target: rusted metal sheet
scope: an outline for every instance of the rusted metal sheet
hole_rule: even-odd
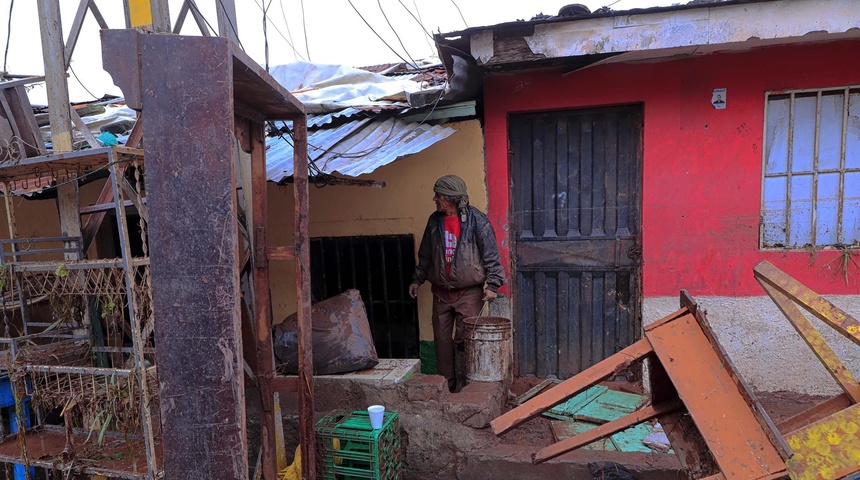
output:
[[[153,308],[157,320],[155,332],[158,355],[165,470],[167,478],[208,479],[242,479],[248,476],[240,320],[240,301],[233,131],[233,85],[227,43],[209,38],[148,35],[140,37],[141,84],[146,118],[147,192],[149,201]],[[119,46],[134,49],[133,43]]]
[[[705,311],[699,308],[697,303],[686,290],[681,290],[680,297],[680,304],[682,308],[687,308],[696,320],[714,351],[718,354],[718,358],[755,418],[760,427],[764,431],[771,443],[777,450],[783,460],[791,457],[791,450],[753,392],[748,386],[723,347],[715,336],[709,322]]]
[[[515,317],[517,334],[516,361],[519,374],[554,375],[564,378],[572,376],[629,345],[637,338],[641,261],[640,247],[641,147],[642,109],[638,106],[618,107],[516,115],[510,118],[509,134],[512,177],[512,222],[514,226],[515,276],[514,292],[517,297]]]
[[[645,334],[683,403],[702,435],[718,466],[727,479],[756,479],[786,471],[786,467],[779,453],[759,424],[745,400],[719,358],[719,352],[714,349],[693,315],[686,315],[653,328],[647,328]]]

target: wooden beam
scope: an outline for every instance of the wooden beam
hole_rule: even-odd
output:
[[[493,433],[499,435],[542,413],[547,410],[618,372],[628,368],[632,363],[640,360],[653,351],[648,340],[644,339],[638,341],[549,390],[535,397],[523,404],[509,411],[490,422]]]
[[[795,415],[785,420],[778,425],[779,431],[784,435],[794,432],[808,425],[818,421],[847,408],[854,403],[847,395],[843,393]]]
[[[540,450],[535,456],[534,463],[542,463],[565,453],[616,433],[651,419],[683,408],[683,404],[679,401],[675,401],[664,404],[653,406],[649,406],[618,419],[598,426],[592,429],[556,443]]]
[[[264,130],[263,124],[255,123],[250,126],[251,158],[251,203],[253,242],[255,247],[252,252],[254,313],[256,320],[256,343],[258,375],[263,409],[261,416],[261,453],[262,477],[267,480],[275,480],[277,472],[277,450],[273,388],[272,382],[274,375],[274,360],[272,340],[271,302],[266,225],[268,203],[267,199]]]
[[[72,150],[70,107],[64,58],[65,58],[59,0],[37,0],[42,41],[42,48],[46,82],[53,147],[54,152],[66,152]]]
[[[64,64],[66,69],[70,64],[71,58],[77,42],[81,29],[84,20],[91,0],[81,0],[80,2],[67,39],[64,51]]]
[[[103,147],[102,143],[96,139],[83,120],[76,111],[72,108],[70,111],[70,115],[73,122],[75,126],[83,135],[90,148],[98,148]]]
[[[803,339],[846,395],[855,403],[860,402],[860,385],[836,354],[829,346],[819,332],[812,325],[795,304],[790,299],[768,283],[757,277],[756,279],[798,333]]]
[[[266,251],[267,251],[267,256],[269,261],[288,261],[295,260],[296,256],[294,247],[284,246],[278,246],[276,247],[268,247]]]
[[[309,180],[314,183],[320,182],[329,185],[362,187],[377,188],[384,188],[388,185],[385,181],[365,180],[361,180],[349,178],[330,177],[328,178],[322,179],[318,177],[313,177]],[[293,177],[288,177],[279,182],[280,185],[293,184]]]
[[[763,280],[813,315],[829,325],[851,341],[860,346],[860,322],[793,278],[766,261],[762,261],[754,269],[756,278]]]
[[[302,473],[304,478],[316,478],[313,379],[312,333],[311,316],[311,282],[310,259],[308,170],[307,147],[307,125],[305,115],[293,119],[294,156],[293,161],[294,166],[295,236],[296,266],[296,295],[298,306],[297,310],[299,378],[298,388],[299,394],[299,429],[301,442]]]
[[[115,202],[107,202],[109,203],[98,204],[90,205],[92,206],[81,207],[80,212],[81,215],[84,215],[115,210],[116,206]],[[134,206],[131,200],[124,200],[124,207]]]
[[[238,25],[236,17],[236,10],[234,0],[218,0],[216,5],[218,29],[219,36],[227,38],[237,44],[239,43],[238,32]]]

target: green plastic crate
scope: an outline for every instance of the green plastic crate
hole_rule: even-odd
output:
[[[335,411],[318,421],[316,425],[318,469],[318,478],[329,480],[356,480],[360,479],[383,480],[399,480],[403,478],[399,422],[398,414],[393,412],[385,412],[382,429],[372,430],[367,411],[357,411],[351,412]]]

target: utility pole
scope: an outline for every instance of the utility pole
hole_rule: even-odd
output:
[[[124,0],[126,16],[126,26],[129,28],[137,28],[146,31],[162,33],[167,33],[171,32],[171,24],[169,12],[168,0]]]

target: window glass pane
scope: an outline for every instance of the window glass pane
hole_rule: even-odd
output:
[[[818,181],[816,212],[816,245],[832,245],[838,243],[837,236],[837,220],[839,189],[839,173],[819,174]]]
[[[812,243],[812,175],[798,175],[791,178],[791,195],[790,222],[789,245],[794,246],[801,247]]]
[[[812,96],[808,94],[804,94],[804,96],[795,96],[794,123],[791,167],[793,172],[811,171],[813,167],[813,160],[817,96]]]
[[[853,91],[849,96],[849,112],[847,130],[846,159],[846,168],[860,168],[860,93]]]
[[[860,242],[860,172],[854,172],[845,174],[844,187],[843,233],[842,244],[854,244]]]
[[[767,130],[766,132],[767,142],[765,154],[766,164],[765,168],[767,173],[785,173],[787,168],[788,139],[789,99],[770,97],[767,106]]]
[[[844,102],[844,94],[828,94],[822,96],[821,114],[819,142],[819,169],[836,169],[840,167],[843,110]]]
[[[786,230],[785,220],[786,198],[786,189],[787,177],[770,177],[772,178],[765,178],[764,184],[763,227],[763,246],[770,247],[785,246],[786,242]]]

